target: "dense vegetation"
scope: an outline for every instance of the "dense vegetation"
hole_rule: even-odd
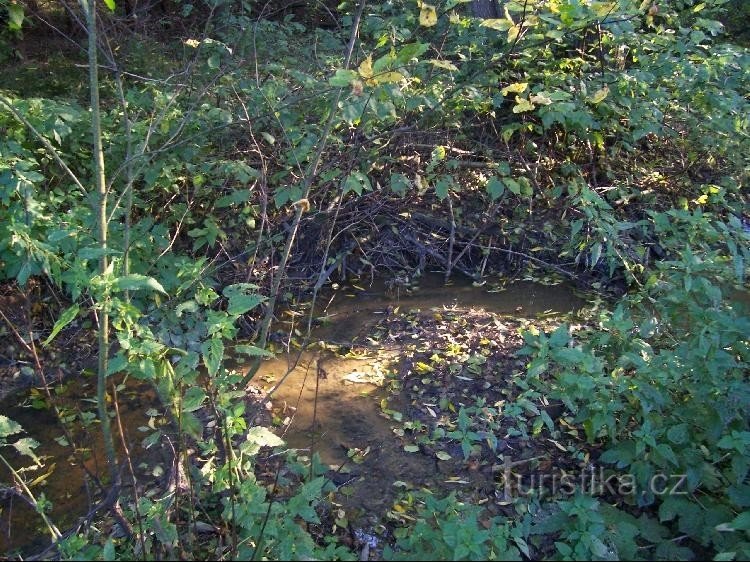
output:
[[[34,504],[62,558],[218,558],[351,559],[359,555],[334,533],[321,532],[321,511],[330,485],[314,466],[289,456],[287,477],[265,480],[256,471],[258,453],[282,442],[264,427],[247,427],[244,385],[271,348],[273,316],[284,306],[313,302],[331,282],[381,275],[398,284],[431,268],[480,280],[493,273],[532,269],[571,279],[607,299],[597,316],[582,325],[525,331],[517,405],[549,399],[563,405],[566,423],[533,406],[507,409],[517,431],[542,440],[573,430],[579,438],[568,452],[604,465],[639,493],[515,498],[511,517],[487,516],[482,507],[451,496],[418,495],[382,557],[397,559],[549,558],[554,559],[741,559],[750,557],[750,320],[741,305],[750,253],[746,187],[750,178],[750,52],[742,46],[741,1],[507,0],[498,18],[475,18],[470,0],[263,3],[217,0],[82,3],[0,0],[5,29],[0,32],[0,275],[4,288],[52,310],[55,320],[38,339],[29,319],[2,309],[2,337],[29,361],[40,384],[57,366],[47,350],[73,325],[98,332],[98,413],[108,459],[97,516],[116,521],[120,533],[100,534],[96,525],[65,533],[57,529],[31,485],[39,472],[14,466],[12,487]],[[122,373],[151,383],[168,413],[169,425],[148,435],[151,446],[174,434],[175,472],[170,491],[135,498],[121,490],[128,474],[115,457],[111,380]],[[17,423],[0,414],[0,455],[14,447],[41,471],[42,462]],[[456,411],[455,440],[481,441],[487,437],[486,407]],[[225,366],[229,351],[251,357],[247,376]],[[679,495],[653,489],[654,478],[681,476]],[[216,526],[198,528],[207,516]]]

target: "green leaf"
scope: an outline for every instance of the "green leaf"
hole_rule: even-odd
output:
[[[680,444],[687,443],[690,437],[690,433],[688,424],[684,423],[672,426],[667,432],[667,436],[670,441],[675,444]]]
[[[106,541],[104,546],[102,550],[102,560],[116,560],[116,556],[114,544],[113,540],[110,536]],[[104,0],[107,4],[112,3],[114,6],[114,0]]]
[[[728,525],[734,530],[739,530],[750,531],[750,511],[746,511],[740,514]]]
[[[25,430],[16,422],[1,414],[0,415],[0,438],[2,438],[19,433]]]
[[[601,255],[602,247],[601,243],[597,243],[592,246],[591,251],[591,258],[590,267],[593,268],[595,267],[599,260]]]
[[[567,345],[570,339],[569,329],[567,324],[561,324],[550,337],[549,341],[550,347],[561,347]]]
[[[207,63],[209,68],[213,70],[215,70],[219,68],[221,59],[219,55],[217,54],[212,54],[208,59]]]
[[[255,285],[244,283],[240,283],[227,286],[223,291],[223,295],[229,299],[227,313],[232,316],[239,316],[253,309],[266,300],[267,298],[254,292],[248,294],[248,291],[255,291],[259,288]]]
[[[403,74],[395,71],[391,71],[385,72],[375,75],[372,79],[378,84],[382,84],[399,82],[404,79]]]
[[[435,185],[435,191],[438,198],[442,201],[447,197],[450,190],[454,185],[454,181],[452,176],[446,175],[439,178]]]
[[[372,186],[368,177],[364,174],[358,171],[353,171],[347,178],[344,183],[344,194],[354,191],[358,195],[362,194],[363,190],[372,191]]]
[[[404,451],[411,453],[415,453],[419,451],[419,447],[416,445],[406,445],[403,447]]]
[[[13,443],[13,447],[21,454],[32,458],[35,462],[40,463],[39,459],[35,453],[34,454],[34,449],[39,446],[39,442],[38,442],[32,438],[28,437],[27,438],[23,438]]]
[[[390,186],[392,191],[398,195],[402,197],[406,194],[408,190],[411,186],[411,182],[406,175],[398,173],[396,174],[391,174],[390,179]]]
[[[199,409],[206,398],[206,393],[201,387],[193,386],[187,390],[182,400],[182,412],[192,412]]]
[[[247,203],[250,198],[250,190],[246,189],[240,189],[232,192],[231,194],[224,196],[218,198],[215,203],[215,208],[223,208],[242,203]]]
[[[608,96],[609,92],[609,87],[605,86],[593,94],[589,100],[593,104],[598,104],[604,100]]]
[[[396,61],[403,64],[408,62],[412,59],[419,58],[426,50],[430,48],[430,43],[408,43],[403,46],[396,56]]]
[[[530,363],[526,374],[530,377],[537,377],[548,369],[548,362],[543,359],[536,359]]]
[[[340,87],[344,87],[348,86],[353,82],[359,78],[359,74],[353,70],[349,70],[337,69],[333,77],[329,77],[329,83],[333,86]]]
[[[210,376],[215,376],[218,371],[224,356],[224,346],[223,341],[219,338],[211,338],[203,343],[201,347],[201,351],[203,355],[203,362]]]
[[[117,291],[149,289],[156,291],[165,295],[168,295],[161,284],[157,281],[154,278],[139,274],[131,274],[125,276],[119,277],[114,281],[113,290]]]
[[[454,64],[449,61],[436,59],[429,59],[427,62],[431,64],[436,68],[440,68],[451,71],[458,71],[459,69]]]
[[[500,198],[503,194],[505,190],[505,186],[502,181],[495,177],[489,179],[486,185],[486,189],[492,200],[494,201]]]
[[[12,3],[6,5],[8,16],[8,28],[14,31],[19,31],[22,27],[24,19],[24,11],[23,6],[19,3]]]
[[[256,357],[258,356],[263,357],[267,357],[271,358],[275,355],[269,351],[252,345],[243,344],[235,346],[234,350],[238,353],[242,353],[249,356]]]
[[[503,181],[505,185],[510,191],[516,195],[520,195],[521,191],[521,185],[515,180],[511,178],[504,178]]]
[[[116,3],[115,0],[104,0],[105,5],[109,8],[110,11],[114,12],[116,7]],[[104,556],[104,559],[109,559],[111,560],[115,558],[111,557]],[[113,553],[114,555],[114,551],[112,551]]]
[[[63,312],[60,317],[56,321],[50,334],[42,345],[47,346],[61,330],[77,317],[80,309],[79,305],[75,303]]]

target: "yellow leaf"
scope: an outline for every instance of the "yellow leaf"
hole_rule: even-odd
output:
[[[441,68],[451,71],[457,71],[458,69],[454,64],[448,61],[435,59],[431,59],[426,62],[431,63],[434,67]]]
[[[510,93],[516,93],[516,94],[524,92],[528,88],[528,83],[514,83],[506,87],[501,90],[501,94],[504,96]]]
[[[437,13],[435,7],[426,3],[422,5],[419,17],[419,22],[421,26],[427,27],[431,27],[437,24]]]
[[[367,80],[373,77],[372,61],[372,57],[370,54],[359,66],[358,71],[361,77]]]
[[[540,105],[548,105],[552,103],[552,100],[546,94],[541,93],[530,96],[530,102]]]
[[[513,22],[506,19],[500,18],[498,19],[485,19],[481,21],[480,26],[483,27],[487,27],[499,31],[507,31],[513,26]]]
[[[516,100],[516,105],[512,108],[513,113],[518,113],[532,111],[535,107],[530,101],[517,95]]]
[[[417,362],[415,365],[415,371],[422,374],[429,373],[434,371],[433,367],[423,362]]]
[[[508,43],[513,43],[517,38],[521,30],[521,25],[517,24],[511,27],[508,31],[508,37],[507,39]]]
[[[594,104],[597,104],[601,102],[608,96],[609,90],[608,86],[604,86],[604,87],[593,94],[589,101]]]
[[[377,83],[387,83],[400,82],[404,77],[401,73],[393,71],[389,72],[386,72],[379,74],[374,77],[374,81]]]

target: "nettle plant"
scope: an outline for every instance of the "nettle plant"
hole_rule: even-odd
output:
[[[747,556],[749,551],[747,510],[750,505],[750,415],[750,383],[747,379],[750,356],[750,323],[745,308],[732,292],[732,283],[741,283],[746,271],[748,237],[737,220],[733,225],[684,212],[656,216],[656,224],[678,228],[683,241],[688,237],[692,242],[678,258],[658,263],[641,289],[624,298],[612,311],[602,312],[598,327],[577,332],[573,339],[564,325],[552,334],[524,335],[527,343],[522,353],[530,356],[528,384],[538,392],[563,402],[583,431],[588,442],[604,448],[597,461],[633,478],[636,493],[618,499],[634,507],[651,507],[658,516],[658,537],[639,531],[644,547],[651,544],[657,556],[695,557],[707,552],[726,559]],[[672,540],[683,535],[684,545]],[[679,221],[688,218],[689,227]]]

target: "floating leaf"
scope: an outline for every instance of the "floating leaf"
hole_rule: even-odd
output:
[[[411,453],[414,453],[419,451],[419,447],[416,445],[407,445],[403,447],[404,451]]]
[[[444,451],[440,451],[436,453],[436,457],[441,460],[446,461],[452,459],[451,455]]]
[[[427,27],[431,27],[437,24],[437,13],[435,7],[429,4],[423,3],[421,9],[419,17],[419,22],[421,26]]]

